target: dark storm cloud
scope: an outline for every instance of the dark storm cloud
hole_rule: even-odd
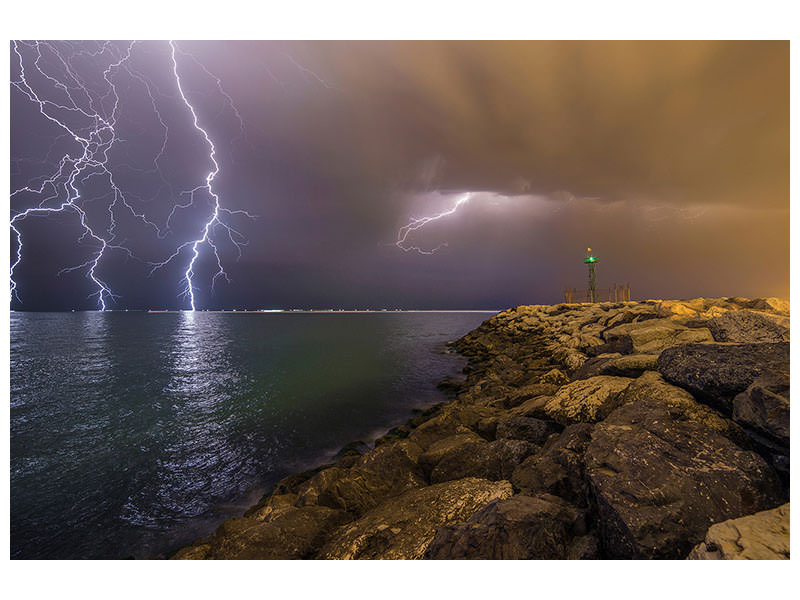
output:
[[[241,261],[230,269],[235,285],[220,287],[207,305],[501,307],[515,303],[557,301],[563,284],[580,285],[583,279],[582,252],[588,244],[599,252],[601,283],[631,281],[635,296],[788,295],[789,45],[781,42],[187,42],[181,44],[219,77],[244,117],[249,140],[235,141],[238,126],[199,71],[189,81],[205,115],[216,115],[209,128],[221,142],[219,187],[228,204],[258,213],[256,222],[241,224],[251,241]],[[412,217],[449,208],[456,191],[497,192],[497,202],[477,201],[418,237],[431,248],[446,240],[448,247],[433,257],[404,253],[392,245],[398,228]],[[144,304],[176,304],[170,273],[132,293]],[[186,153],[172,159],[174,173],[206,168],[189,135],[179,143]],[[142,61],[169,93],[169,80],[163,76],[164,50],[154,43]]]

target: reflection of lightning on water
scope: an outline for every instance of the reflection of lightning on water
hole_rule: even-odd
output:
[[[453,214],[463,205],[469,201],[472,193],[468,192],[461,196],[450,209],[434,215],[418,218],[412,218],[410,222],[399,230],[396,239],[395,246],[406,252],[414,251],[420,254],[430,255],[435,253],[442,248],[447,246],[446,241],[431,249],[427,250],[412,244],[408,240],[409,234],[422,228],[429,223],[443,218]]]

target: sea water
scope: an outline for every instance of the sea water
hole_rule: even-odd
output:
[[[413,411],[442,400],[435,383],[461,370],[463,358],[444,352],[444,343],[462,336],[491,315],[484,313],[379,313],[343,314],[190,312],[157,314],[138,312],[11,313],[10,348],[11,558],[119,558],[156,556],[210,533],[222,520],[240,514],[285,475],[325,463],[345,442],[372,438],[409,417]]]

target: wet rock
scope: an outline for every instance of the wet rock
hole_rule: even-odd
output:
[[[523,440],[500,439],[492,442],[483,442],[466,445],[455,448],[442,457],[431,471],[430,479],[431,483],[438,483],[466,477],[476,477],[491,480],[500,480],[509,479],[516,466],[529,456],[537,452],[541,447]]]
[[[586,533],[585,517],[582,511],[553,496],[542,495],[537,497],[519,496],[492,502],[479,511],[464,524],[453,524],[440,528],[425,552],[425,559],[564,559],[569,557],[571,543],[574,538]]]
[[[531,417],[517,416],[512,416],[499,421],[496,430],[496,438],[501,439],[507,439],[524,440],[538,445],[542,445],[550,434],[555,432],[556,428],[554,423]]]
[[[274,517],[293,508],[298,499],[297,494],[289,493],[291,494],[282,494],[269,496],[245,512],[244,516],[264,521],[270,520]]]
[[[617,405],[617,400],[621,392],[630,384],[631,380],[627,378],[608,376],[598,376],[587,379],[576,381],[561,388],[545,406],[545,411],[550,418],[563,425],[579,422],[593,422],[604,419]]]
[[[788,560],[790,556],[790,505],[788,503],[773,509],[711,525],[703,541],[689,553],[688,559],[701,560],[725,560],[738,559],[761,560]]]
[[[297,493],[300,488],[310,479],[319,473],[336,465],[331,464],[327,464],[316,468],[288,476],[277,483],[272,493],[275,494],[284,494]]]
[[[439,528],[450,523],[468,520],[475,512],[493,500],[507,498],[512,495],[511,485],[507,481],[491,482],[483,479],[466,478],[408,491],[400,496],[386,501],[356,521],[340,528],[326,543],[319,554],[320,558],[337,559],[420,559]]]
[[[313,477],[298,490],[298,505],[320,505],[360,514],[370,509],[385,499],[398,495],[407,490],[423,486],[427,484],[423,471],[417,462],[422,452],[421,448],[407,439],[378,446],[369,453],[363,456],[355,466],[349,469],[333,468],[324,470]]]
[[[319,506],[308,506],[299,508],[295,507],[267,522],[256,519],[243,517],[226,520],[215,532],[206,548],[195,548],[194,553],[180,552],[173,558],[199,558],[220,559],[299,559],[311,557],[320,546],[328,533],[348,520],[346,512]]]
[[[721,344],[690,344],[668,348],[661,353],[657,362],[658,370],[667,381],[688,390],[694,397],[713,406],[727,414],[731,413],[733,397],[745,390],[760,376],[772,371],[784,372],[788,370],[789,358],[789,342],[771,343],[725,345]]]
[[[708,327],[717,342],[749,343],[768,342],[789,342],[789,329],[778,324],[768,317],[748,310],[739,310],[737,311],[729,311],[708,321]]]
[[[581,423],[569,426],[556,438],[545,445],[540,453],[527,458],[515,468],[511,476],[511,480],[515,488],[528,495],[547,493],[560,497],[577,506],[587,507],[588,489],[584,471],[584,452],[591,438],[592,424]]]
[[[683,410],[652,397],[621,406],[595,427],[585,453],[586,474],[597,509],[601,545],[606,555],[612,558],[682,558],[702,539],[710,524],[772,507],[783,501],[783,492],[774,471],[757,453],[743,450],[726,438],[687,416]]]

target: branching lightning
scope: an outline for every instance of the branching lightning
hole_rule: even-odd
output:
[[[63,132],[54,138],[43,162],[48,163],[55,149],[73,140],[74,148],[64,153],[50,174],[33,179],[10,194],[12,202],[26,201],[27,208],[12,209],[10,226],[16,246],[10,268],[10,300],[21,302],[15,272],[24,259],[25,251],[22,223],[31,217],[74,214],[81,231],[78,242],[94,246],[90,257],[83,263],[63,269],[58,274],[81,270],[92,283],[99,310],[104,310],[118,297],[100,273],[104,261],[111,251],[119,251],[127,257],[139,260],[127,246],[120,227],[120,214],[126,211],[143,227],[158,239],[173,237],[172,221],[181,210],[194,206],[198,194],[205,192],[210,200],[211,214],[204,219],[196,238],[183,242],[162,262],[144,261],[152,266],[151,274],[182,256],[188,261],[181,280],[181,295],[187,297],[191,310],[196,308],[196,264],[205,245],[212,250],[217,269],[212,278],[211,288],[220,276],[228,281],[216,236],[219,228],[235,248],[239,257],[246,240],[243,234],[228,223],[227,218],[235,215],[252,216],[246,212],[223,207],[214,184],[220,168],[215,145],[207,129],[200,125],[200,119],[181,78],[178,55],[193,60],[205,74],[213,79],[217,90],[238,120],[241,131],[230,143],[246,138],[244,123],[231,98],[223,88],[220,80],[193,56],[180,50],[175,42],[169,42],[170,69],[179,97],[163,92],[152,79],[132,65],[131,57],[137,45],[135,41],[121,46],[111,42],[100,43],[95,50],[77,47],[73,43],[13,42],[13,56],[18,65],[18,76],[10,84],[38,109],[38,113]],[[176,195],[171,183],[162,171],[160,162],[167,149],[170,128],[159,107],[165,99],[173,98],[189,113],[194,130],[201,135],[209,151],[210,170],[203,183]],[[152,162],[152,168],[144,170],[121,163],[114,149],[124,142],[117,128],[121,107],[118,77],[124,73],[130,77],[129,85],[139,85],[146,93],[162,132],[160,147]],[[143,174],[155,173],[170,192],[171,209],[161,227],[137,205],[149,202],[121,189],[114,174],[121,167]],[[99,77],[83,75],[74,63],[80,59],[101,62]],[[86,193],[87,182],[100,177],[107,190],[100,195]],[[87,214],[87,204],[104,201],[105,212]]]
[[[418,218],[412,218],[409,223],[401,228],[398,232],[395,246],[406,252],[416,252],[420,254],[429,255],[433,254],[442,248],[447,246],[446,242],[442,243],[435,247],[427,250],[411,243],[408,238],[411,233],[420,229],[430,223],[444,218],[455,213],[458,209],[469,201],[472,193],[468,192],[460,196],[452,207],[445,211],[429,216]]]
[[[195,289],[193,281],[195,265],[200,253],[201,245],[209,245],[216,261],[217,270],[212,278],[212,289],[218,277],[223,277],[226,281],[230,281],[223,267],[218,247],[215,242],[213,234],[216,227],[222,227],[241,256],[241,246],[246,245],[245,237],[219,217],[223,214],[243,214],[249,217],[253,216],[243,211],[233,211],[223,208],[220,204],[220,198],[212,185],[220,169],[216,156],[216,148],[206,129],[200,125],[197,113],[193,105],[187,97],[179,72],[177,57],[177,45],[170,40],[172,70],[180,96],[191,115],[194,128],[202,135],[209,149],[209,158],[213,169],[207,174],[204,184],[189,191],[190,203],[194,202],[195,193],[204,189],[212,199],[213,211],[201,230],[202,234],[199,238],[188,241],[181,245],[166,260],[153,264],[151,274],[169,263],[183,252],[186,248],[190,248],[190,259],[184,274],[182,295],[187,297],[192,311],[196,310],[195,299]],[[219,79],[215,79],[219,89],[233,107],[231,99],[222,89]],[[235,111],[244,132],[241,117],[234,107]],[[177,205],[177,208],[184,208],[188,205]],[[211,74],[204,68],[205,72]]]

